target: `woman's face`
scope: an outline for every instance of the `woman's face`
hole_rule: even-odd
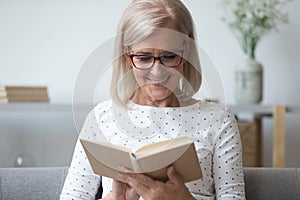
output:
[[[148,69],[139,69],[134,67],[130,59],[128,59],[132,67],[134,75],[139,87],[135,92],[133,98],[137,103],[147,105],[151,104],[151,101],[154,104],[166,101],[170,101],[174,100],[174,96],[173,91],[175,90],[182,75],[183,67],[183,59],[180,63],[180,64],[174,67],[167,67],[162,64],[158,59],[155,60],[152,68]],[[134,44],[131,48],[130,55],[138,55],[135,59],[136,62],[142,61],[143,62],[147,61],[147,59],[151,59],[151,56],[160,57],[162,61],[167,63],[171,60],[176,56],[181,55],[184,51],[184,40],[177,35],[172,34],[167,31],[159,31],[159,30],[141,42]]]

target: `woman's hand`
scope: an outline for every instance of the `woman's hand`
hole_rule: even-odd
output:
[[[133,188],[128,185],[129,184],[124,183],[114,180],[113,181],[112,192],[111,192],[103,198],[101,199],[104,200],[137,200],[139,199],[139,195],[135,192]]]
[[[135,192],[139,195],[145,200],[180,200],[184,199],[186,200],[190,200],[194,199],[186,187],[184,183],[180,177],[176,173],[173,166],[167,168],[167,173],[169,180],[166,182],[157,181],[145,175],[141,174],[130,173],[126,172],[121,174],[124,181],[125,182],[134,189]]]

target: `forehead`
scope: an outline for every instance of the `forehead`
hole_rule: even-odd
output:
[[[132,46],[132,50],[147,49],[156,49],[167,50],[165,51],[181,48],[182,43],[183,45],[184,38],[183,34],[173,31],[166,29],[157,29],[159,30],[155,30],[153,34],[152,34],[148,37],[140,42],[136,43]]]

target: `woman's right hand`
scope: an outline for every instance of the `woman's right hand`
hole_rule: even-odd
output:
[[[119,181],[113,180],[112,192],[111,192],[105,196],[102,200],[138,200],[140,196],[134,191],[134,189],[127,184]]]

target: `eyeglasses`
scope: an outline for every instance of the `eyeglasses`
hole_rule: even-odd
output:
[[[161,64],[165,66],[166,67],[171,67],[169,68],[176,67],[182,63],[183,57],[182,59],[183,54],[183,50],[179,51],[167,52],[162,54],[158,57],[153,56],[149,55],[141,54],[133,54],[129,55],[130,58],[134,67],[138,69],[145,70],[151,69],[154,65],[156,60],[159,60]]]

